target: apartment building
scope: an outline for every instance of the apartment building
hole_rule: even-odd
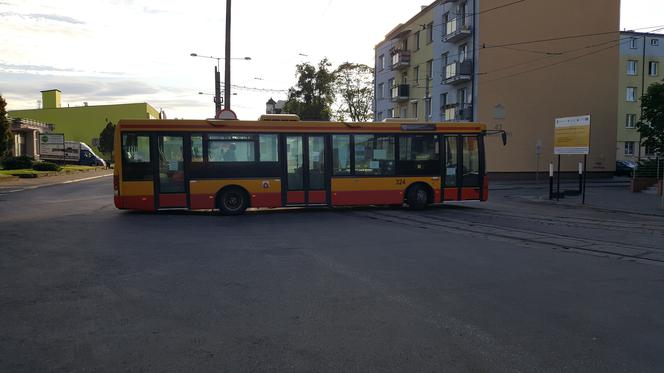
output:
[[[496,139],[487,139],[488,172],[522,177],[548,169],[547,163],[556,161],[552,151],[555,118],[590,114],[592,118],[591,150],[588,167],[591,172],[611,174],[615,166],[615,118],[618,114],[614,103],[618,85],[615,76],[618,70],[619,42],[619,0],[589,0],[581,2],[572,0],[508,2],[501,0],[438,0],[423,8],[407,21],[396,26],[375,47],[376,64],[375,87],[375,117],[378,121],[391,117],[412,118],[421,121],[481,121],[493,129],[505,129],[508,134],[508,145],[504,146]],[[581,157],[565,156],[562,163],[563,170],[574,171]]]
[[[618,97],[617,135],[616,156],[617,160],[630,160],[635,161],[641,158],[654,156],[654,152],[646,147],[640,147],[640,136],[635,124],[640,120],[641,104],[640,98],[644,95],[650,85],[656,82],[662,82],[664,76],[660,71],[664,58],[664,34],[628,32],[622,32],[620,40],[620,71]]]

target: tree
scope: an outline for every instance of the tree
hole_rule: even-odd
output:
[[[302,120],[330,120],[332,112],[331,106],[334,101],[334,93],[333,89],[334,75],[329,69],[331,65],[326,58],[319,62],[317,67],[307,63],[298,64],[296,67],[297,85],[289,89],[288,99],[284,107],[285,112],[298,115]]]
[[[664,83],[654,83],[648,87],[646,94],[641,99],[641,105],[642,113],[640,121],[636,124],[643,140],[642,144],[651,149],[656,154],[664,154]]]
[[[9,120],[7,116],[6,107],[7,104],[4,98],[0,94],[0,157],[8,156],[11,151],[13,143],[13,139],[12,134],[10,130],[11,128]]]
[[[99,136],[99,150],[103,153],[110,154],[111,158],[113,157],[115,125],[109,121],[106,126],[102,131]]]
[[[347,62],[340,65],[335,71],[334,89],[336,94],[342,98],[339,107],[335,114],[339,120],[344,120],[349,117],[351,121],[358,122],[365,122],[373,120],[373,105],[374,82],[373,77],[374,69],[366,65]]]

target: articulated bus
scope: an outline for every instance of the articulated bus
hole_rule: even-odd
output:
[[[405,119],[376,123],[321,122],[301,121],[295,115],[271,115],[262,117],[257,121],[219,120],[120,120],[115,133],[114,203],[120,209],[153,211],[165,209],[217,210],[226,215],[242,214],[247,208],[307,207],[314,206],[406,205],[413,209],[421,209],[430,204],[467,200],[487,201],[488,183],[485,170],[484,138],[488,134],[484,125],[476,123],[418,123]]]

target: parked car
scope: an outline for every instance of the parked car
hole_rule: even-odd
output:
[[[616,160],[616,168],[615,175],[618,176],[627,176],[631,177],[633,175],[635,168],[636,170],[637,163],[633,161],[622,160],[618,160],[617,162]]]

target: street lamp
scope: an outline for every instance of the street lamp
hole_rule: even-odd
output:
[[[220,73],[220,60],[222,59],[226,60],[226,58],[213,56],[201,55],[194,53],[190,53],[190,56],[195,57],[214,59],[217,60],[217,65],[215,68],[215,76],[215,110],[217,114],[221,111],[221,105],[223,101],[221,99]],[[228,94],[226,98],[226,108],[228,108],[230,104],[230,87],[227,87]],[[237,58],[229,58],[229,60],[251,60],[251,57],[239,57]]]

